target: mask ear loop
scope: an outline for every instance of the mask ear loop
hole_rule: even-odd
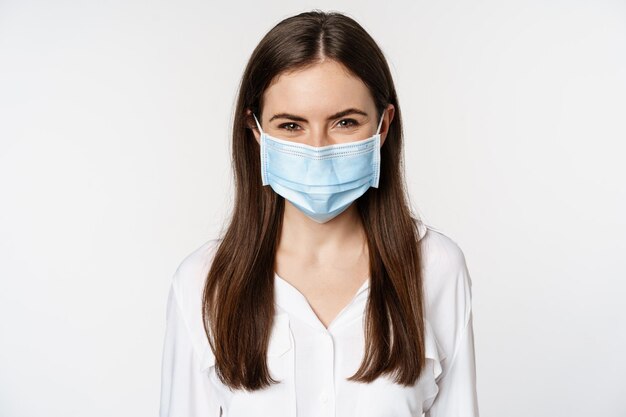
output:
[[[378,135],[380,133],[380,129],[382,124],[382,122],[384,118],[384,111],[381,116],[381,117],[380,121],[378,125],[377,132],[376,134]]]
[[[377,136],[376,141],[377,146],[376,147],[377,149],[374,155],[374,161],[375,167],[374,169],[375,173],[375,177],[372,182],[371,186],[377,189],[379,185],[380,171],[380,131],[383,119],[384,119],[384,111],[379,122],[376,135]]]
[[[255,114],[253,113],[254,118],[258,128],[261,134],[263,133],[263,131],[259,122],[258,119],[257,119]]]
[[[267,158],[266,154],[265,143],[263,140],[263,131],[259,122],[254,113],[253,114],[254,118],[260,133],[261,133],[260,149],[261,165],[261,174],[262,186],[270,185],[267,179]]]

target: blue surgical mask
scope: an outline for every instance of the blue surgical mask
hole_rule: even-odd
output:
[[[383,112],[375,136],[362,140],[319,147],[288,141],[273,137],[264,132],[256,116],[254,118],[261,134],[260,149],[262,185],[270,185],[275,192],[291,202],[296,207],[311,219],[319,223],[325,223],[340,214],[349,207],[351,203],[366,192],[369,187],[378,188],[380,172],[380,130],[384,116]]]

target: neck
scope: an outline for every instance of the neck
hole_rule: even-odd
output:
[[[366,237],[362,222],[354,203],[343,212],[326,223],[318,223],[308,217],[286,199],[278,251],[296,256],[301,259],[306,259],[314,263],[318,260],[323,261],[340,257],[348,250],[361,249],[366,245]]]

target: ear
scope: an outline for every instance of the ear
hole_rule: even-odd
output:
[[[260,133],[259,131],[252,112],[250,109],[246,109],[245,123],[247,128],[252,130],[254,136],[256,141],[260,146]],[[261,123],[260,119],[258,123]]]
[[[385,115],[383,117],[383,121],[381,125],[380,136],[381,134],[381,148],[384,143],[388,133],[389,127],[393,119],[395,112],[395,106],[390,103],[384,111]]]

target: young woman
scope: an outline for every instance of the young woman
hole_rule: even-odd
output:
[[[253,52],[242,78],[234,119],[232,149],[236,194],[232,218],[224,233],[198,247],[182,261],[173,278],[167,306],[167,325],[163,353],[160,417],[336,416],[341,417],[478,417],[471,298],[471,282],[462,250],[451,238],[418,220],[410,210],[402,173],[402,120],[396,92],[384,54],[360,25],[346,15],[314,11],[287,18],[268,32]]]

